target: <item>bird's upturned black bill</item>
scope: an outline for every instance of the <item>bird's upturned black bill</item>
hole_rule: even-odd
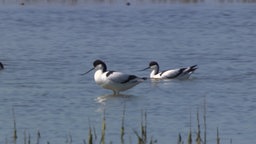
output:
[[[88,71],[80,75],[84,75],[92,71],[93,70],[95,69],[93,68]]]
[[[140,71],[144,71],[151,68],[149,67],[143,69]]]

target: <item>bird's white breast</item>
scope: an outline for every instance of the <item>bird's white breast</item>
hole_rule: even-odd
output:
[[[97,84],[102,86],[103,85],[105,81],[105,76],[104,78],[103,71],[101,70],[97,70],[94,75],[94,79]]]

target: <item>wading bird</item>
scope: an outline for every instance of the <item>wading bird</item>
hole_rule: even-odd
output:
[[[97,84],[106,89],[112,90],[113,91],[113,95],[119,95],[119,92],[127,90],[133,87],[146,80],[146,78],[141,78],[134,75],[125,74],[121,72],[112,71],[108,71],[107,68],[106,64],[102,61],[100,60],[96,60],[92,63],[94,67],[82,75],[86,74],[93,70],[95,70],[94,79],[96,83]]]
[[[193,72],[197,69],[197,65],[189,66],[191,67],[179,68],[175,69],[167,70],[160,72],[159,71],[159,66],[157,62],[156,61],[152,61],[150,62],[148,67],[142,70],[152,69],[151,73],[150,74],[150,78],[155,79],[178,79],[182,80],[184,79],[188,79]]]

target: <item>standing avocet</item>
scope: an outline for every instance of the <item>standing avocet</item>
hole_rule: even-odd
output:
[[[93,65],[94,67],[84,74],[86,74],[95,69],[94,79],[97,84],[106,89],[109,89],[113,91],[113,95],[119,95],[119,92],[127,90],[146,80],[146,78],[141,78],[134,75],[130,75],[122,73],[123,72],[109,71],[108,72],[107,67],[106,65],[103,61],[99,60],[95,60],[93,63]]]
[[[0,62],[0,70],[3,70],[4,69],[4,65]]]
[[[151,69],[152,69],[152,72],[150,74],[150,78],[155,79],[179,79],[183,80],[184,79],[188,79],[193,72],[197,69],[197,65],[194,65],[189,67],[183,68],[179,68],[170,70],[166,70],[161,72],[159,72],[159,66],[157,62],[156,61],[152,61],[150,62],[148,67],[142,70]]]

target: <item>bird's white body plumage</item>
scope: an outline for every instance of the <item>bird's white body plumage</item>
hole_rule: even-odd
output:
[[[159,66],[157,62],[153,61],[151,63],[150,61],[149,67],[145,69],[152,69],[151,73],[150,74],[150,78],[155,79],[182,79],[180,80],[184,79],[188,79],[193,72],[197,69],[197,65],[189,66],[191,67],[181,68],[167,70],[160,72],[159,71]]]
[[[141,78],[134,75],[125,74],[121,72],[111,71],[107,71],[107,67],[106,67],[105,63],[99,60],[96,60],[94,63],[95,74],[94,75],[94,79],[96,83],[97,84],[106,89],[112,90],[114,93],[114,95],[118,95],[120,91],[124,91],[129,89],[137,85],[145,80],[147,78]]]

